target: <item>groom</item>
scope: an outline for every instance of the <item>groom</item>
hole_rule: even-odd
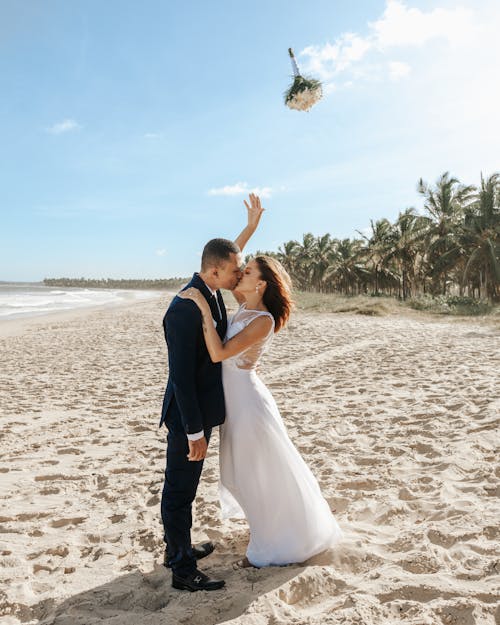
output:
[[[166,547],[164,564],[172,569],[172,587],[189,591],[221,589],[225,581],[211,579],[197,568],[197,560],[209,555],[215,546],[210,542],[194,548],[191,543],[192,509],[212,428],[224,422],[225,410],[221,374],[221,363],[212,363],[205,344],[201,314],[198,307],[188,300],[175,296],[162,320],[168,349],[169,376],[163,403],[160,427],[164,422],[168,429],[167,442],[167,457],[161,509]],[[200,273],[195,273],[186,288],[197,287],[209,302],[214,324],[221,339],[225,336],[227,325],[226,310],[219,288],[234,290],[241,278],[242,250],[256,229],[263,211],[258,197],[250,193],[250,207],[245,200],[249,222],[234,242],[226,239],[211,239],[203,250]]]

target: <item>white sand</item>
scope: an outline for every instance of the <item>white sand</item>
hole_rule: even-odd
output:
[[[159,565],[163,551],[159,506],[164,466],[165,432],[157,427],[167,373],[166,352],[161,324],[166,302],[157,300],[116,308],[0,324],[0,404],[2,429],[0,473],[0,615],[1,623],[145,625],[234,623],[239,625],[328,624],[493,625],[499,617],[498,508],[498,432],[500,335],[489,323],[397,315],[378,318],[345,314],[295,314],[289,328],[278,335],[259,372],[276,399],[293,440],[314,472],[347,538],[340,546],[303,566],[234,571],[230,564],[244,553],[247,535],[246,523],[219,520],[217,434],[212,440],[195,507],[194,541],[216,540],[217,551],[199,564],[201,569],[226,579],[227,587],[219,592],[191,594],[170,589],[170,573]]]

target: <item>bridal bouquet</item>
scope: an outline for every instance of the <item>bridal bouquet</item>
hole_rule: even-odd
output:
[[[322,98],[322,86],[320,81],[315,79],[302,76],[299,71],[292,49],[290,47],[288,51],[290,56],[294,75],[294,81],[285,94],[285,103],[290,109],[307,111]]]

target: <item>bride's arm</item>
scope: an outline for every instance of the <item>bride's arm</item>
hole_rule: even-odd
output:
[[[249,195],[250,207],[245,199],[244,201],[247,211],[247,224],[245,227],[235,240],[235,242],[239,247],[242,252],[248,241],[257,229],[261,216],[265,209],[261,206],[260,198],[251,192]]]
[[[265,209],[261,206],[260,199],[256,194],[251,193],[249,194],[250,206],[245,199],[244,201],[247,211],[247,225],[238,236],[235,241],[235,242],[239,247],[242,252],[248,241],[257,229],[261,216]],[[231,293],[239,304],[244,303],[245,298],[235,290]]]
[[[192,287],[178,294],[179,298],[190,299],[199,307],[202,314],[202,325],[206,344],[210,357],[213,362],[220,362],[243,351],[259,340],[263,339],[270,331],[273,323],[272,319],[266,315],[260,315],[250,323],[239,333],[225,343],[222,342],[214,326],[212,314],[208,303],[198,289]]]

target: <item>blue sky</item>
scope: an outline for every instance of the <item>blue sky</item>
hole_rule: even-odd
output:
[[[431,182],[447,169],[466,183],[478,183],[480,172],[500,171],[500,89],[498,80],[500,7],[496,0],[319,0],[256,0],[252,2],[82,1],[0,0],[0,280],[32,281],[55,276],[116,277],[149,277],[186,276],[198,269],[202,245],[213,236],[235,237],[246,220],[243,200],[250,189],[260,193],[266,210],[261,229],[246,250],[271,249],[306,232],[346,237],[369,227],[370,219],[395,218],[402,208],[423,205],[415,190],[419,176]],[[287,47],[293,46],[301,69],[323,80],[325,96],[309,113],[290,111],[281,98],[291,78]]]

